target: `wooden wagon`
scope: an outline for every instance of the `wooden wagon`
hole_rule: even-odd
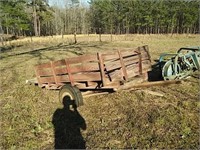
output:
[[[75,100],[77,107],[83,104],[82,96],[80,91],[85,90],[116,90],[126,83],[130,81],[134,81],[133,83],[146,81],[148,78],[147,72],[151,70],[151,60],[149,52],[148,45],[140,47],[133,49],[127,49],[114,51],[109,53],[105,53],[87,54],[79,56],[72,58],[68,58],[64,59],[41,64],[35,66],[35,71],[37,79],[37,82],[40,87],[44,87],[48,89],[60,89],[59,95],[61,100],[66,96],[70,96],[70,98]]]

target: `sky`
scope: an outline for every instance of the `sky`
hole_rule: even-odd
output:
[[[67,5],[71,4],[71,0],[49,0],[49,4],[50,6],[55,5],[63,7],[65,7],[66,4],[69,4]],[[91,0],[79,0],[82,5],[89,5],[88,2],[89,1]]]

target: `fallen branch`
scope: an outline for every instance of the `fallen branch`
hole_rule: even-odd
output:
[[[156,96],[163,97],[164,95],[158,92],[147,90],[140,90],[143,92],[147,94],[150,94]]]
[[[96,93],[85,95],[83,95],[83,98],[87,98],[92,96],[103,95],[110,93],[108,92],[98,92],[100,93]]]

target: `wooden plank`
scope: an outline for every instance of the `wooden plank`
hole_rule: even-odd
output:
[[[128,81],[128,78],[126,70],[122,56],[120,50],[118,50],[118,54],[120,59],[120,63],[122,68],[123,75],[126,81],[127,79]]]
[[[121,54],[123,58],[126,57],[130,56],[134,56],[138,54],[132,50],[128,50],[128,51],[121,50]]]
[[[142,77],[144,81],[148,81],[148,72],[146,72],[142,74]]]
[[[42,84],[45,83],[54,83],[55,81],[53,76],[49,77],[40,77],[39,79]]]
[[[144,65],[151,65],[150,60],[143,60],[142,63]]]
[[[98,71],[100,70],[99,67],[98,63],[83,63],[85,64],[75,65],[70,65],[70,69],[71,73],[85,72]],[[55,68],[55,71],[56,75],[62,74],[66,74],[67,72],[67,71],[66,67],[58,68],[59,67]]]
[[[130,57],[122,59],[124,60],[125,67],[126,66],[137,63],[139,62],[137,54],[135,58],[135,55],[134,57]]]
[[[100,75],[101,73],[102,86],[105,86],[106,84],[105,73],[104,69],[105,69],[104,65],[104,61],[101,54],[99,53],[97,53],[99,61]]]
[[[89,88],[85,85],[81,84],[75,84],[78,89],[82,89]],[[92,86],[94,87],[96,86]],[[92,88],[94,89],[96,88]]]
[[[126,70],[129,71],[139,72],[138,68],[138,64],[131,64],[133,65],[126,66]],[[143,72],[149,70],[147,69],[151,69],[151,65],[147,64],[143,64],[143,69],[142,67],[143,71]]]
[[[115,88],[120,86],[121,84],[121,80],[115,80],[111,82],[106,85],[106,87],[111,87]]]
[[[134,64],[126,67],[128,76],[130,78],[136,76],[140,74],[138,68],[138,64]]]
[[[43,84],[43,87],[44,85],[46,89],[59,89],[65,84],[63,83],[55,84],[51,83],[53,84]]]
[[[55,71],[55,67],[52,61],[51,62],[51,67],[54,79],[56,84],[58,84],[58,80],[57,82]]]
[[[119,60],[117,61],[109,62],[106,64],[105,65],[106,69],[108,72],[113,71],[117,69],[120,69],[121,67],[120,61]],[[127,68],[127,66],[136,64],[139,65],[138,63],[139,61],[138,56],[138,54],[136,59],[135,55],[132,59],[132,57],[129,57],[122,60],[124,60],[124,64]],[[141,63],[148,61],[149,60],[145,60]]]
[[[139,72],[137,71],[139,71],[138,68],[138,64],[133,64],[131,65],[126,67],[127,71]]]
[[[149,48],[148,45],[147,45],[143,46],[143,47],[147,54],[150,61],[151,63],[151,57],[149,52]]]
[[[36,65],[35,68],[38,69],[51,68],[51,64],[49,63],[44,63],[42,64]]]
[[[100,71],[99,66],[99,64],[97,63],[83,63],[85,64],[77,65],[70,66],[71,70],[70,69],[71,73],[86,72],[96,71]]]
[[[73,77],[74,81],[101,81],[101,76],[100,72],[90,72],[92,73],[87,73],[73,74]]]
[[[98,87],[103,86],[99,84],[98,81],[87,81],[85,82],[75,82],[75,85],[80,89],[90,88],[93,87],[93,89],[100,88]]]
[[[57,81],[60,82],[71,82],[69,80],[69,76],[67,75],[63,75],[59,76],[56,76]]]
[[[140,74],[138,70],[138,64],[133,64],[131,65],[126,67],[128,78],[128,79],[132,77],[140,75]],[[120,80],[124,79],[122,77],[122,72],[119,70],[115,70],[111,72],[110,71],[109,75],[111,79],[111,81]]]
[[[66,65],[65,60],[63,58],[62,60],[54,61],[53,62],[53,63],[55,67],[60,66]]]
[[[91,81],[87,81],[87,87],[92,86],[98,86],[98,82]]]
[[[87,87],[86,84],[86,82],[74,82],[75,86],[79,88],[80,88],[83,87],[81,88]]]
[[[97,56],[93,54],[87,54],[80,56],[71,58],[65,59],[68,63],[69,64],[74,64],[84,62],[90,62],[91,61],[98,62]]]
[[[121,70],[115,70],[111,72],[110,71],[109,75],[111,79],[111,81],[117,80],[121,80],[122,78],[122,74]]]
[[[70,71],[70,67],[67,59],[65,59],[66,65],[66,69],[68,73],[69,80],[72,86],[74,86],[74,81]]]
[[[143,65],[143,72],[146,71],[150,71],[152,68],[151,64],[147,63],[142,63]]]
[[[96,93],[85,95],[82,97],[86,98],[94,96],[102,95],[109,94],[109,92],[99,92],[97,93]]]
[[[118,61],[109,62],[105,64],[106,70],[108,71],[115,70],[121,68],[120,60],[116,60]]]
[[[151,70],[151,66],[147,65],[146,65],[144,66],[143,67],[143,72],[146,72]]]
[[[140,75],[141,74],[137,71],[136,71],[130,70],[132,71],[127,71],[127,72],[129,79]]]
[[[140,46],[138,49],[138,53],[139,63],[138,64],[140,75],[142,75],[142,58],[140,50]]]
[[[149,90],[140,90],[143,92],[147,94],[153,95],[156,96],[163,97],[164,95],[164,94],[157,92]]]
[[[149,57],[147,53],[142,53],[144,54],[141,54],[142,59],[149,59]]]
[[[73,74],[73,77],[74,81],[101,81],[101,76],[100,72],[90,72],[92,73],[87,73]]]
[[[142,63],[144,61],[151,61],[148,59],[142,59]]]
[[[120,60],[115,60],[117,61],[109,61],[105,63],[106,69],[108,71],[115,70],[121,68],[121,65]],[[138,55],[135,55],[130,57],[124,58],[123,59],[125,66],[132,65],[130,64],[138,63],[139,62]]]
[[[115,59],[119,59],[119,57],[118,52],[113,52],[115,53],[102,54],[102,58],[106,63],[106,61],[114,59],[115,61]]]
[[[95,73],[91,72],[93,73],[86,73],[82,74],[84,73],[76,74],[71,74],[73,79],[73,83],[75,86],[75,82],[79,82],[94,81],[101,81],[101,76],[99,72],[93,72]],[[56,76],[58,82],[69,82],[71,83],[68,75],[64,75],[60,76]]]
[[[61,68],[55,68],[55,74],[58,75],[67,74],[67,68],[65,67]]]
[[[94,91],[88,91],[84,92],[81,92],[82,96],[84,96],[94,93]]]
[[[139,75],[140,75],[138,67],[138,63],[135,63],[131,64],[127,66],[126,67],[127,72],[128,76],[128,78],[133,77]],[[112,61],[113,68],[117,68],[117,66],[119,66],[119,68],[114,70],[110,70],[108,73],[108,74],[110,77],[112,81],[117,79],[121,79],[122,76],[120,70],[120,64],[118,65],[114,63]],[[147,59],[147,63],[143,63],[142,61],[143,69],[142,67],[143,71],[142,69],[143,72],[151,70],[151,66],[148,62],[150,61],[148,60]],[[109,68],[106,70],[110,69],[110,68],[106,66],[106,68]],[[138,61],[138,58],[137,59]]]
[[[101,87],[91,86],[89,87],[81,87],[78,89],[89,90],[95,90],[93,89],[97,90],[108,89],[113,89],[118,87],[114,86],[109,86]]]
[[[53,74],[52,70],[50,69],[52,68],[47,68],[49,69],[36,69],[35,71],[37,72],[37,76],[52,76]]]

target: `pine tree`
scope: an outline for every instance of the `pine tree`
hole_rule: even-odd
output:
[[[3,0],[5,1],[0,1],[1,19],[1,23],[4,30],[5,28],[6,33],[8,34],[10,33],[16,35],[22,35],[26,30],[30,29],[30,25],[29,23],[30,21],[27,14],[25,10],[26,2],[25,0]]]

